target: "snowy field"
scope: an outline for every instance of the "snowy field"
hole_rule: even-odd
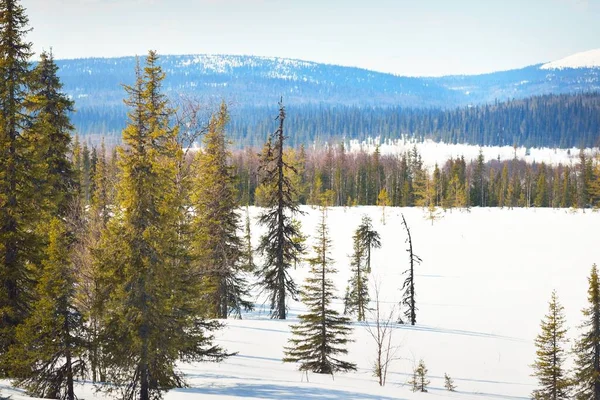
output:
[[[417,269],[416,290],[419,310],[416,327],[396,325],[393,342],[400,347],[398,360],[390,368],[387,386],[379,387],[371,371],[375,346],[363,324],[356,323],[348,358],[358,364],[358,372],[331,376],[309,375],[309,383],[293,364],[282,364],[283,348],[290,336],[289,327],[305,309],[301,303],[291,302],[289,321],[270,320],[260,298],[256,299],[258,307],[255,312],[243,315],[243,320],[229,320],[225,329],[218,334],[220,344],[237,354],[221,364],[202,363],[180,365],[189,380],[190,388],[170,391],[165,399],[309,399],[528,399],[536,384],[529,366],[534,360],[535,349],[533,343],[552,291],[556,289],[565,310],[570,336],[576,338],[582,317],[580,311],[586,304],[587,279],[592,263],[600,263],[600,249],[596,235],[600,222],[600,213],[549,209],[477,209],[447,212],[432,224],[418,208],[386,208],[386,226],[381,223],[381,209],[376,207],[330,208],[328,217],[338,273],[335,278],[339,296],[343,294],[349,275],[349,255],[351,251],[351,237],[363,214],[369,214],[382,237],[383,248],[374,252],[371,283],[380,282],[383,302],[389,307],[400,301],[401,274],[408,266],[404,231],[400,223],[400,212],[404,213],[412,232],[415,251],[424,261]],[[429,393],[412,393],[407,383],[413,366],[421,357],[426,362],[431,382]],[[307,214],[301,218],[304,233],[313,236],[319,216],[319,210],[303,207]],[[85,400],[103,397],[94,393],[93,386],[88,383],[78,386],[77,395]],[[1,394],[18,400],[24,397],[20,391],[10,388],[8,381],[0,381]],[[457,386],[457,393],[444,391],[443,373],[449,373]],[[305,266],[292,272],[300,284],[309,268]],[[258,241],[260,229],[254,226],[254,240]],[[260,210],[251,208],[251,215],[256,216]],[[343,303],[339,300],[335,303],[341,309]]]
[[[579,148],[566,149],[546,148],[533,148],[506,146],[482,146],[466,144],[451,144],[433,141],[429,139],[419,142],[409,138],[381,140],[376,138],[363,141],[351,140],[346,147],[352,152],[364,151],[370,153],[374,152],[378,145],[381,154],[398,155],[411,151],[415,145],[426,167],[433,168],[437,162],[440,167],[449,159],[464,156],[467,162],[476,160],[481,149],[486,161],[494,159],[502,161],[516,158],[531,163],[544,163],[555,166],[559,164],[568,165],[576,165],[579,161]],[[586,148],[584,152],[588,155],[595,155],[599,152],[597,148]]]

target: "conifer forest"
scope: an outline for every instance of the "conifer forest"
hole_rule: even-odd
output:
[[[430,397],[476,399],[600,400],[600,247],[595,233],[600,225],[600,106],[595,66],[582,71],[528,67],[519,87],[544,75],[549,80],[507,98],[510,74],[416,79],[382,91],[380,105],[349,101],[396,80],[372,73],[373,87],[356,77],[355,91],[338,88],[342,72],[322,91],[301,85],[320,83],[306,78],[288,91],[297,62],[313,72],[322,67],[290,59],[266,74],[270,59],[244,69],[245,73],[266,73],[254,86],[240,83],[245,76],[232,74],[241,95],[217,93],[212,100],[183,91],[192,87],[172,65],[173,58],[153,50],[136,57],[120,86],[118,105],[101,88],[106,83],[91,72],[78,77],[75,91],[67,61],[56,58],[53,47],[36,54],[28,8],[33,0],[0,0],[0,399],[106,399],[143,400],[203,398],[296,399],[424,399]],[[426,146],[452,145],[452,151],[432,159]],[[465,87],[477,93],[479,103],[470,104],[462,97]],[[476,90],[490,86],[498,97],[493,102]],[[391,139],[404,142],[403,148],[390,151]],[[98,86],[98,95],[75,93]],[[549,156],[529,156],[542,147]],[[216,65],[213,73],[234,67]],[[355,146],[367,138],[371,146]],[[321,95],[340,103],[325,103]]]

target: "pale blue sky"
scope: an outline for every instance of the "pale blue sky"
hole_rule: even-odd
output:
[[[404,75],[472,74],[515,68],[557,59],[578,52],[600,47],[600,0],[378,0],[366,1],[344,0],[22,0],[34,30],[29,36],[36,52],[52,47],[56,58],[101,57],[145,54],[149,48],[165,54],[215,53],[289,57],[313,61],[361,67]]]

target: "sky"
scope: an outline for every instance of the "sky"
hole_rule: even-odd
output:
[[[285,0],[20,0],[27,11],[33,31],[28,35],[36,53],[52,48],[56,58],[104,57],[142,55],[152,48],[162,54],[233,54],[283,57],[364,68],[401,75],[418,76],[436,76],[454,74],[474,74],[518,68],[562,58],[577,52],[600,48],[600,0]]]

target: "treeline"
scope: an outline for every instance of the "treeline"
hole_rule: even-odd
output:
[[[317,105],[292,105],[288,107],[287,129],[290,133],[289,144],[294,147],[315,143],[322,144],[351,139],[413,137],[419,139],[431,139],[448,143],[466,143],[488,146],[562,147],[594,147],[599,145],[600,129],[600,95],[596,93],[583,93],[572,95],[546,95],[485,105],[448,110],[438,109],[416,109],[405,107],[372,107]],[[266,133],[271,131],[272,116],[278,112],[274,107],[238,107],[232,106],[228,136],[235,147],[260,146],[266,139]],[[85,106],[72,115],[74,124],[82,135],[96,134],[117,135],[122,131],[125,111],[124,107],[117,105],[109,107]]]
[[[324,149],[307,151],[304,147],[286,150],[286,158],[298,173],[292,178],[296,180],[298,201],[302,204],[318,204],[320,196],[327,191],[332,192],[334,206],[377,205],[384,201],[387,205],[398,206],[441,207],[446,208],[463,207],[597,207],[600,203],[600,164],[597,159],[581,151],[576,165],[548,165],[542,162],[530,164],[516,158],[509,161],[485,160],[482,152],[475,161],[468,162],[462,157],[449,160],[431,169],[426,168],[415,146],[411,151],[398,155],[381,155],[377,149],[374,153],[360,152],[347,152],[342,144]],[[261,175],[258,153],[251,149],[235,152],[232,161],[238,177],[237,186],[241,204],[263,205],[263,188],[259,185]]]

